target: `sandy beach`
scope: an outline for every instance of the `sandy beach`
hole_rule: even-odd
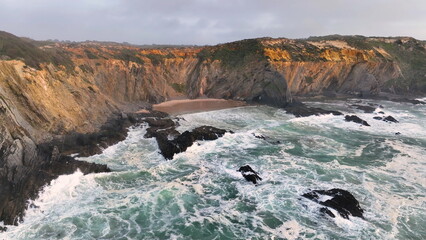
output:
[[[238,107],[247,105],[244,101],[239,101],[220,99],[215,99],[207,98],[205,99],[190,99],[174,100],[168,101],[158,104],[153,105],[153,109],[159,111],[165,112],[171,115],[176,115],[189,113],[209,111]]]

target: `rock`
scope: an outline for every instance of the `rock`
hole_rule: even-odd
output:
[[[396,132],[395,135],[401,135],[401,133],[400,132]]]
[[[261,135],[258,135],[254,133],[251,134],[256,138],[264,140],[266,140],[265,136]]]
[[[400,122],[393,117],[389,115],[389,116],[386,117],[382,120],[388,122],[390,122],[396,123]]]
[[[186,131],[181,134],[176,130],[176,123],[168,118],[148,118],[144,120],[151,126],[147,130],[147,132],[144,137],[149,138],[153,137],[156,138],[161,154],[167,159],[173,159],[174,154],[186,151],[186,149],[192,145],[195,141],[200,140],[214,140],[222,136],[228,131],[209,126],[204,126],[196,128],[191,131]]]
[[[248,181],[254,183],[252,184],[257,184],[257,181],[261,181],[262,179],[258,174],[257,172],[252,169],[249,165],[246,165],[241,167],[236,171],[241,172],[242,176]]]
[[[390,116],[385,117],[381,117],[377,116],[373,117],[373,119],[378,120],[382,120],[386,122],[391,122],[396,123],[400,122],[393,117],[389,115]]]
[[[339,115],[343,115],[341,112],[337,111],[330,110],[326,110],[319,108],[309,107],[304,104],[300,102],[294,102],[286,105],[284,108],[286,112],[294,115],[297,117],[305,117],[315,115],[323,115],[328,114]]]
[[[3,232],[7,231],[7,227],[4,227],[0,226],[0,233]]]
[[[49,142],[45,142],[37,144],[33,143],[28,137],[24,136],[20,137],[18,142],[15,143],[6,138],[3,142],[8,142],[8,146],[4,145],[0,145],[0,221],[7,225],[18,224],[24,217],[25,211],[28,206],[28,200],[36,198],[40,189],[54,179],[61,175],[74,173],[78,168],[85,174],[112,171],[105,165],[79,161],[66,155],[74,153],[81,153],[80,155],[88,156],[100,152],[102,148],[124,139],[127,135],[127,127],[137,122],[137,115],[129,114],[124,115],[119,114],[109,120],[102,126],[98,132],[86,134],[75,133],[59,137]],[[8,158],[13,157],[13,163],[4,168],[8,162],[2,160],[3,148],[9,151],[13,150],[14,154],[7,154]],[[5,130],[3,136],[10,138],[10,134]],[[0,133],[4,130],[0,126]]]
[[[349,219],[349,216],[359,217],[364,219],[363,214],[364,210],[360,207],[359,203],[351,193],[345,190],[335,188],[330,190],[314,190],[310,192],[303,194],[302,196],[315,202],[319,203],[319,204],[336,210],[344,219]],[[327,214],[332,217],[335,217],[333,213],[327,208],[321,208],[320,211]],[[328,199],[324,201],[322,199]],[[323,197],[328,196],[330,197]]]
[[[416,105],[419,104],[426,104],[426,102],[414,99],[411,99],[404,98],[400,99],[397,99],[393,101],[400,102],[411,103]]]
[[[363,120],[357,116],[355,115],[346,115],[345,117],[345,121],[349,122],[353,122],[361,124],[365,126],[371,126],[364,120]]]
[[[324,208],[320,208],[320,212],[328,215],[333,218],[335,218],[335,216],[332,211],[331,211],[326,207],[322,207]]]
[[[376,109],[375,107],[369,106],[361,105],[353,104],[355,105],[351,105],[354,107],[365,112],[366,113],[373,113]]]
[[[379,111],[378,114],[386,114],[382,111]]]

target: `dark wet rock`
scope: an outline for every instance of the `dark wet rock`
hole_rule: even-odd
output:
[[[326,110],[321,108],[309,107],[304,104],[300,102],[293,102],[295,103],[289,103],[283,108],[287,111],[286,112],[294,115],[297,117],[305,117],[315,115],[324,115],[328,114],[339,115],[343,115],[341,112],[337,111],[330,110]]]
[[[362,119],[355,115],[346,115],[345,117],[345,121],[349,122],[353,122],[361,124],[365,126],[370,126],[366,121]]]
[[[349,219],[349,216],[364,218],[363,215],[364,210],[360,207],[359,203],[351,193],[345,190],[339,189],[333,189],[329,190],[314,190],[310,192],[303,194],[302,196],[315,202],[319,203],[319,204],[336,210],[344,219]],[[332,217],[335,217],[333,213],[328,209],[321,209],[320,211],[327,214]],[[328,196],[332,198],[324,201],[321,200],[322,196]]]
[[[333,218],[337,217],[333,214],[333,213],[332,211],[325,207],[321,208],[320,207],[320,212],[328,215]]]
[[[4,227],[0,226],[0,233],[3,232],[7,231],[7,227]]]
[[[78,169],[85,174],[112,171],[105,165],[86,162],[77,160],[67,155],[77,153],[81,156],[88,156],[102,152],[102,149],[125,139],[127,135],[127,128],[141,120],[143,116],[139,114],[132,114],[118,114],[110,119],[102,126],[98,132],[86,134],[74,133],[59,137],[49,142],[40,143],[32,148],[26,147],[25,152],[26,158],[22,161],[8,167],[0,166],[0,221],[7,225],[18,224],[23,218],[30,199],[35,199],[42,188],[61,175],[74,173]],[[0,148],[0,159],[2,155]]]
[[[257,181],[261,181],[262,179],[258,174],[257,172],[252,169],[249,165],[246,165],[241,167],[236,171],[241,172],[242,176],[248,181],[254,183],[252,184],[257,184]]]
[[[208,140],[214,140],[218,138],[223,136],[228,131],[209,126],[203,126],[196,128],[191,131],[186,131],[181,134],[175,129],[177,125],[174,121],[169,118],[146,118],[145,120],[149,125],[147,132],[144,137],[149,138],[156,138],[161,154],[167,159],[173,159],[174,154],[186,151],[186,149],[192,145],[195,141]]]
[[[145,135],[146,138],[150,138],[160,134],[165,136],[168,138],[173,138],[181,134],[177,131],[175,129],[177,125],[174,121],[168,118],[147,118],[144,120],[148,123],[150,127],[147,129],[147,133]]]
[[[373,103],[368,103],[369,106],[372,106],[376,108],[379,107],[380,108],[384,108],[384,106],[379,104]]]
[[[401,135],[401,133],[400,132],[396,132],[395,135]]]
[[[252,135],[256,138],[264,140],[266,140],[266,137],[262,135],[260,135],[253,133]]]
[[[426,104],[426,102],[414,99],[411,99],[403,98],[401,99],[394,99],[394,101],[398,102],[411,103],[416,105],[419,104]]]
[[[256,133],[252,133],[252,135],[256,138],[264,140],[271,144],[281,144],[281,141],[273,139],[273,138],[267,136],[255,134]],[[232,131],[231,133],[233,133]]]
[[[393,117],[389,115],[390,116],[388,116],[384,118],[383,117],[383,121],[396,123],[400,122]]]
[[[129,113],[127,114],[118,114],[110,119],[102,126],[98,132],[85,134],[79,133],[72,133],[55,140],[57,146],[60,152],[64,155],[69,155],[77,153],[80,158],[102,153],[103,149],[120,141],[123,141],[127,136],[128,128],[133,125],[140,123],[147,113],[141,114]]]
[[[79,168],[83,174],[106,172],[111,171],[106,165],[98,164],[75,160],[74,157],[64,156],[59,153],[54,143],[39,145],[37,148],[37,154],[33,162],[37,162],[37,165],[28,165],[16,166],[7,170],[7,172],[2,173],[0,179],[0,216],[3,222],[8,225],[17,224],[24,219],[25,210],[28,206],[28,199],[33,199],[37,197],[40,189],[61,175],[67,174],[71,174]]]
[[[382,117],[376,116],[372,118],[376,120],[381,120],[387,122],[391,122],[396,123],[400,122],[393,117],[389,115],[389,116],[386,117]]]
[[[378,114],[386,114],[382,111],[379,111]]]
[[[351,106],[355,107],[357,109],[364,111],[366,113],[373,113],[376,109],[376,107],[369,106],[363,105],[359,105],[355,104]]]

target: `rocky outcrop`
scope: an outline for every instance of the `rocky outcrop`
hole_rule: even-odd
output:
[[[372,118],[376,120],[380,120],[390,123],[396,123],[400,122],[393,117],[389,115],[389,116],[385,117],[381,117],[377,116]]]
[[[177,125],[172,119],[162,116],[164,117],[152,117],[146,118],[143,120],[151,126],[147,129],[147,133],[145,135],[146,138],[150,138],[154,137],[157,141],[161,154],[167,159],[172,159],[175,154],[186,151],[188,147],[192,146],[195,141],[211,140],[215,140],[224,135],[228,131],[209,126],[203,126],[195,128],[191,131],[187,131],[180,133],[175,129]]]
[[[324,213],[325,213],[334,218],[336,216],[327,208],[331,208],[335,210],[345,219],[349,219],[349,216],[364,218],[363,215],[364,210],[360,207],[359,203],[351,193],[345,190],[334,188],[336,189],[324,190],[314,190],[310,192],[306,193],[302,195],[304,197],[320,204],[326,207],[319,210]]]
[[[284,108],[286,112],[294,115],[297,117],[305,117],[315,115],[322,115],[331,114],[336,116],[340,115],[344,115],[341,112],[333,110],[326,110],[321,108],[309,107],[304,104],[300,102],[294,102],[286,105]]]
[[[84,174],[103,172],[109,172],[110,170],[106,165],[90,163],[76,160],[67,154],[77,153],[81,156],[87,156],[102,152],[101,148],[125,139],[127,132],[127,127],[137,123],[140,118],[139,114],[130,114],[128,115],[120,115],[112,117],[102,126],[98,132],[85,134],[75,133],[63,136],[58,136],[52,141],[37,144],[25,135],[20,135],[19,131],[10,133],[5,125],[1,126],[1,153],[2,159],[0,167],[0,218],[6,224],[16,224],[23,219],[24,213],[28,203],[28,199],[32,199],[36,197],[40,189],[54,179],[63,174],[71,174],[79,169]],[[15,130],[20,130],[20,128],[15,126]]]
[[[252,184],[257,184],[257,181],[261,181],[262,179],[258,174],[257,172],[252,169],[249,165],[246,165],[241,167],[236,171],[241,172],[242,176],[248,181],[254,183]]]
[[[355,115],[345,115],[345,121],[350,122],[354,122],[360,124],[364,126],[370,126],[366,121],[362,119]]]

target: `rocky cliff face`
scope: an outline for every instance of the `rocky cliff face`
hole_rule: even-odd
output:
[[[149,107],[149,103],[158,103],[174,97],[187,97],[194,98],[204,95],[211,97],[251,101],[278,106],[283,106],[292,100],[294,96],[305,96],[347,94],[367,96],[376,95],[383,91],[390,91],[396,93],[426,93],[426,52],[424,43],[411,38],[374,38],[333,36],[300,40],[278,39],[254,39],[208,47],[166,48],[155,49],[108,43],[66,43],[38,42],[21,39],[5,32],[0,33],[0,195],[21,190],[32,179],[24,178],[25,172],[33,172],[53,156],[40,155],[42,144],[60,139],[72,133],[88,133],[98,131],[112,114],[132,111]],[[4,211],[12,205],[13,198],[0,198],[0,210]],[[19,208],[6,215],[0,215],[0,219],[10,223],[17,223],[11,215],[19,213]]]

